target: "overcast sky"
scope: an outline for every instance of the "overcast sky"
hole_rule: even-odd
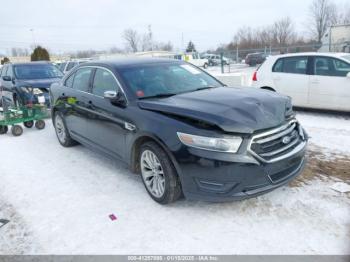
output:
[[[41,44],[55,52],[59,52],[82,49],[106,49],[114,46],[124,48],[124,42],[121,36],[124,29],[133,28],[142,33],[146,33],[148,25],[151,25],[155,40],[164,42],[171,41],[175,48],[181,48],[183,33],[185,45],[191,39],[199,50],[204,50],[217,47],[221,43],[229,43],[238,27],[245,26],[259,27],[270,24],[277,19],[287,16],[291,16],[298,31],[303,33],[308,14],[308,7],[312,0],[182,0],[29,0],[10,0],[1,2],[0,29],[0,53],[9,52],[11,47],[28,47],[34,43]],[[344,4],[347,0],[334,0],[335,3]]]

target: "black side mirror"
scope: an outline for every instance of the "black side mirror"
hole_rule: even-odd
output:
[[[114,105],[125,107],[126,105],[126,101],[123,95],[118,91],[105,91],[104,94],[104,98],[110,100],[110,102]]]
[[[4,76],[1,78],[5,81],[12,81],[12,78],[9,76]]]

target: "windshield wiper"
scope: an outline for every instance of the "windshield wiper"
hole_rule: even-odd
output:
[[[174,96],[178,94],[174,93],[160,93],[158,94],[150,96],[140,97],[139,98],[139,99],[143,99],[158,98],[164,98]]]
[[[196,89],[192,91],[191,92],[203,90],[215,88],[218,88],[215,86],[203,86],[205,87],[201,87]]]

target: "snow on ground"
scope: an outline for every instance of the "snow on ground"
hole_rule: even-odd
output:
[[[350,116],[346,116],[340,115],[336,116],[333,114],[319,113],[301,112],[297,114],[298,121],[300,121],[311,137],[310,141],[311,145],[316,145],[323,148],[323,153],[330,157],[334,155],[341,154],[346,155],[350,158]]]
[[[0,230],[0,254],[146,254],[300,254],[350,254],[350,194],[336,192],[331,187],[335,180],[330,178],[314,179],[300,186],[285,186],[265,195],[244,201],[218,204],[182,200],[168,206],[162,206],[152,201],[143,187],[140,177],[131,173],[119,163],[114,162],[81,146],[65,149],[57,142],[52,125],[48,121],[46,130],[39,131],[26,129],[22,137],[13,137],[9,134],[0,137],[1,158],[0,167],[0,218],[12,220]],[[312,137],[312,145],[321,145],[325,152],[339,152],[349,158],[350,139],[350,119],[320,114],[299,112],[298,117]],[[107,217],[112,213],[117,216],[117,220],[112,221]]]

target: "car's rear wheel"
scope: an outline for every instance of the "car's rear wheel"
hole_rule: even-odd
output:
[[[54,125],[56,133],[56,135],[60,144],[65,147],[69,147],[73,146],[77,144],[76,141],[71,138],[69,133],[62,115],[63,114],[59,112],[55,112],[54,119]]]
[[[152,198],[157,202],[161,204],[167,204],[176,201],[181,195],[181,186],[179,178],[173,165],[165,151],[158,145],[153,142],[148,142],[142,145],[139,160],[142,178],[144,184],[147,191]]]

